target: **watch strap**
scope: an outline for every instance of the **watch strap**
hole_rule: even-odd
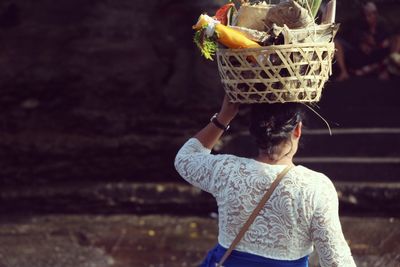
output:
[[[224,131],[225,131],[229,130],[230,126],[230,125],[225,126],[224,124],[223,124],[217,119],[218,113],[216,113],[211,117],[210,122],[211,122],[218,128]]]

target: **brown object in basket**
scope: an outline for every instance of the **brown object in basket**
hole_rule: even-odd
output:
[[[243,3],[240,8],[238,12],[236,24],[235,26],[261,31],[264,31],[265,27],[265,19],[268,13],[268,11],[272,6],[273,5],[264,4],[262,3],[253,5],[248,3]]]
[[[268,30],[272,28],[273,24],[275,24],[281,27],[286,26],[291,29],[298,29],[307,27],[314,24],[314,19],[306,9],[301,6],[295,1],[291,0],[291,1],[278,4],[273,6],[269,9],[267,14],[265,18],[265,25]]]
[[[303,43],[299,44],[279,45],[248,49],[219,49],[217,53],[218,67],[222,83],[227,94],[232,102],[249,104],[254,103],[273,103],[296,102],[316,102],[320,99],[323,86],[331,74],[332,70],[332,60],[334,53],[334,43]]]

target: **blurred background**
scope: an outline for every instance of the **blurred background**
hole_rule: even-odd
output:
[[[216,242],[217,207],[211,196],[186,184],[174,170],[173,162],[176,152],[187,139],[207,123],[210,117],[218,110],[223,94],[215,62],[206,61],[194,45],[191,27],[203,11],[210,14],[227,1],[209,0],[195,1],[173,0],[143,1],[79,0],[1,0],[0,8],[0,267],[84,267],[197,266],[205,254]],[[331,137],[323,120],[310,111],[302,148],[295,163],[326,173],[334,182],[340,198],[340,213],[344,232],[359,266],[400,266],[400,92],[399,84],[400,66],[400,2],[396,0],[376,0],[373,6],[362,0],[338,0],[337,21],[342,24],[337,40],[337,55],[332,78],[325,88],[322,101],[316,109],[331,125],[334,133]],[[247,113],[245,107],[232,125],[232,129],[222,140],[216,152],[249,156],[256,150],[247,137]],[[314,254],[310,266],[319,266]]]

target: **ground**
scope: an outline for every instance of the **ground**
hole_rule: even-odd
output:
[[[139,216],[131,215],[115,215],[111,216],[89,215],[59,215],[55,216],[32,216],[3,219],[0,225],[0,267],[7,267],[155,267],[171,267],[198,266],[205,253],[216,243],[216,219],[211,216],[207,217],[156,215]],[[400,220],[392,218],[370,218],[342,217],[341,219],[345,236],[352,250],[357,266],[362,267],[400,267]],[[310,259],[310,267],[318,266],[316,255],[312,255]]]

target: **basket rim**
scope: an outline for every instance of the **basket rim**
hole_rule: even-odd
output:
[[[236,49],[224,48],[219,48],[218,47],[217,52],[228,52],[228,51],[232,52],[249,51],[249,52],[253,51],[255,52],[260,51],[271,50],[282,49],[289,48],[287,49],[293,48],[300,47],[298,48],[307,47],[326,47],[333,46],[334,48],[334,42],[309,42],[307,43],[298,43],[292,44],[276,45],[264,46],[253,48],[240,48]]]

